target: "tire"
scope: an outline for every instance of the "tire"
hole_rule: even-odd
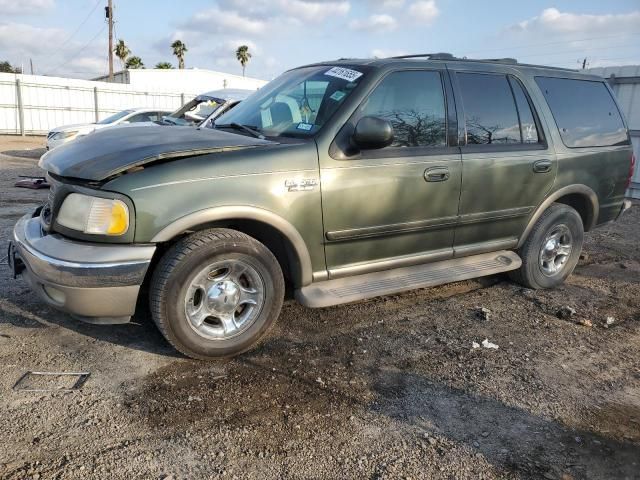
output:
[[[166,252],[154,270],[150,286],[150,306],[153,319],[162,334],[174,348],[189,357],[204,360],[235,356],[255,346],[267,333],[279,316],[283,302],[285,287],[283,274],[277,259],[263,244],[243,233],[229,229],[215,228],[191,234],[178,242]]]
[[[578,262],[582,248],[584,237],[584,229],[582,220],[577,211],[568,205],[560,204],[552,204],[541,216],[536,222],[528,237],[518,252],[522,260],[522,266],[517,270],[510,272],[510,277],[517,282],[526,287],[533,289],[541,289],[552,288],[562,284],[573,271]],[[571,248],[568,253],[563,255],[568,244]]]

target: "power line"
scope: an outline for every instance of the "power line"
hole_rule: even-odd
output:
[[[592,64],[596,62],[606,61],[623,60],[633,60],[640,64],[640,57],[636,56],[629,56],[625,57],[601,58],[588,57],[588,64]],[[554,63],[550,63],[545,65],[552,66],[566,66],[568,62],[558,62]],[[570,68],[572,67],[567,67]]]
[[[60,51],[62,47],[66,45],[80,30],[89,19],[95,11],[97,7],[103,0],[98,0],[94,5],[87,15],[78,26],[71,35],[66,38],[60,45],[57,49]],[[46,67],[41,71],[47,71],[48,69]]]
[[[68,43],[80,30],[89,19],[95,11],[98,6],[102,1],[103,0],[98,0],[84,19],[69,37],[64,41],[62,43],[58,48],[58,49],[62,47]]]
[[[96,38],[103,33],[107,25],[105,24],[92,38],[77,51],[72,55],[70,56],[55,68],[49,71],[50,74],[54,73],[57,71],[76,57],[96,39]]]
[[[518,58],[527,58],[547,56],[553,56],[569,54],[573,54],[577,53],[581,55],[585,52],[589,52],[599,50],[621,49],[634,47],[635,49],[639,46],[636,44],[626,44],[622,45],[599,47],[593,47],[589,48],[581,47],[575,47],[575,49],[569,50],[564,50],[556,51],[545,53],[538,53],[527,55],[518,55]]]
[[[492,52],[507,51],[518,50],[541,46],[561,45],[570,42],[584,42],[594,40],[598,40],[610,38],[616,38],[628,36],[635,36],[640,35],[640,32],[636,33],[629,33],[596,37],[591,37],[579,39],[571,39],[560,41],[532,44],[521,45],[512,47],[504,47],[496,49],[487,49],[480,51],[470,52],[465,55],[469,56],[472,55],[485,54],[488,52]]]

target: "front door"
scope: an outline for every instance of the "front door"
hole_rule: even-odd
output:
[[[553,184],[556,172],[556,156],[546,143],[539,118],[521,80],[510,74],[488,73],[477,71],[459,71],[451,73],[456,93],[456,103],[465,135],[465,141],[461,143],[463,169],[459,224],[455,234],[455,256],[462,256],[489,251],[514,248],[531,214],[543,200]]]
[[[391,146],[377,150],[365,150],[351,157],[336,154],[334,141],[332,154],[321,159],[321,178],[326,260],[330,278],[369,272],[452,257],[455,225],[457,220],[461,180],[461,157],[456,143],[455,126],[455,107],[447,102],[445,91],[451,90],[446,70],[403,70],[388,73],[373,89],[347,124],[354,125],[363,116],[374,116],[388,120],[393,126],[395,139]]]

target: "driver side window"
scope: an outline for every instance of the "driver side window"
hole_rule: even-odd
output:
[[[433,71],[400,71],[389,74],[383,80],[368,97],[361,109],[361,116],[375,116],[389,121],[394,128],[394,143],[388,148],[401,147],[446,147],[446,108],[441,73]]]

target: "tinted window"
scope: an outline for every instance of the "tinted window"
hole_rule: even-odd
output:
[[[361,116],[374,116],[386,119],[391,123],[394,129],[394,140],[393,147],[446,146],[446,120],[444,95],[440,73],[429,71],[403,71],[390,74],[378,85],[365,102],[361,110]]]
[[[516,102],[520,122],[522,139],[523,143],[539,143],[540,140],[530,103],[520,82],[513,77],[509,77],[510,82]]]
[[[506,76],[502,75],[458,73],[457,75],[464,106],[468,144],[513,144],[521,142],[519,121],[513,95]]]
[[[536,77],[536,81],[543,92],[565,145],[569,147],[580,147],[609,146],[629,143],[621,116],[609,91],[603,82],[556,78]]]

